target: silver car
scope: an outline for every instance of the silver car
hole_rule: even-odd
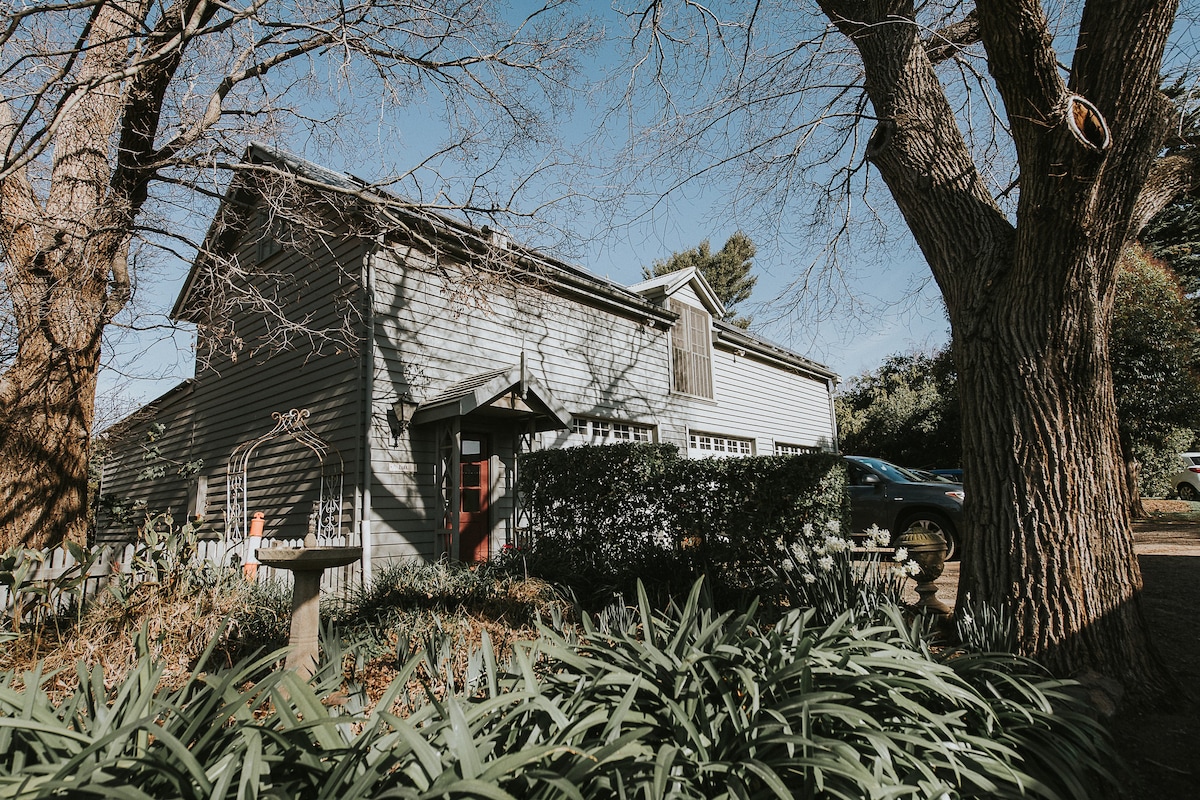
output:
[[[1187,452],[1181,454],[1179,458],[1178,470],[1172,477],[1172,483],[1181,499],[1189,501],[1200,500],[1200,452]]]

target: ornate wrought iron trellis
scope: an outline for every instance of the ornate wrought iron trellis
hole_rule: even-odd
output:
[[[344,463],[337,448],[325,441],[308,427],[307,421],[310,416],[309,409],[292,409],[287,412],[272,412],[272,418],[277,422],[271,431],[251,441],[241,443],[233,451],[228,462],[226,508],[226,537],[232,541],[243,539],[248,534],[250,513],[248,507],[249,479],[252,458],[259,447],[274,439],[287,436],[310,451],[320,463],[321,475],[318,500],[314,508],[314,526],[318,541],[324,542],[340,534],[343,505],[343,485]]]

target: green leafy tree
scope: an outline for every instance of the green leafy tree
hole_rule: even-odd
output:
[[[1122,259],[1118,282],[1110,347],[1121,444],[1130,486],[1134,491],[1134,513],[1141,515],[1140,491],[1161,493],[1170,487],[1164,481],[1167,471],[1173,468],[1175,454],[1193,438],[1192,426],[1200,419],[1200,337],[1191,303],[1171,271],[1139,246],[1129,247]]]
[[[1141,516],[1140,498],[1143,493],[1158,496],[1170,490],[1166,477],[1174,467],[1176,454],[1195,439],[1193,427],[1200,418],[1200,333],[1194,320],[1194,307],[1171,270],[1140,246],[1129,247],[1120,264],[1110,347],[1119,432],[1136,516]],[[835,400],[842,451],[877,456],[908,466],[957,465],[962,459],[957,379],[949,347],[935,352],[892,355],[878,368],[852,378]]]
[[[1184,290],[1189,294],[1200,292],[1200,197],[1193,195],[1184,195],[1171,204],[1152,220],[1140,235],[1140,240],[1153,256],[1165,262],[1177,277]]]
[[[877,456],[902,465],[914,467],[955,466],[961,462],[960,418],[955,370],[949,347],[929,353],[912,353],[889,356],[877,370],[865,372],[851,379],[835,399],[841,449],[847,453]]]
[[[657,260],[648,268],[643,268],[644,278],[651,278],[691,267],[698,268],[726,308],[726,320],[745,329],[753,322],[751,317],[737,315],[735,307],[749,298],[757,280],[756,276],[751,275],[756,248],[751,239],[743,232],[735,232],[725,243],[719,251],[713,253],[707,238],[695,248],[675,253],[665,260]]]

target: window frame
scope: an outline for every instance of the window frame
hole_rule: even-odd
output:
[[[703,308],[672,298],[668,304],[669,309],[679,317],[670,333],[671,369],[671,392],[709,400],[714,399],[712,327],[712,316]]]
[[[579,415],[572,417],[572,425],[569,437],[577,440],[581,440],[586,444],[597,445],[630,442],[648,443],[656,441],[655,426],[629,421],[598,417]]]
[[[703,457],[749,457],[755,455],[756,441],[750,437],[741,437],[694,430],[689,430],[687,452],[691,454],[695,453]]]

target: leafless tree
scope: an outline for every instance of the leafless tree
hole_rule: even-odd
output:
[[[1092,670],[1148,694],[1169,681],[1145,633],[1109,367],[1108,338],[1119,252],[1147,220],[1177,194],[1197,188],[1197,148],[1176,136],[1178,112],[1159,90],[1178,0],[1060,2],[1044,8],[1040,0],[818,0],[814,5],[757,0],[726,8],[653,0],[630,11],[637,68],[627,96],[641,116],[658,109],[642,168],[677,175],[678,185],[731,171],[741,179],[742,193],[732,199],[762,216],[786,214],[803,202],[835,244],[863,219],[884,220],[883,188],[925,257],[948,311],[963,408],[967,502],[959,596],[1009,606],[1017,622],[1021,649],[1064,675]],[[700,38],[707,48],[685,45]]]
[[[267,0],[23,0],[0,4],[0,388],[0,548],[19,543],[36,546],[83,538],[89,445],[104,331],[127,304],[135,281],[130,250],[149,241],[191,259],[198,239],[171,230],[171,208],[213,207],[249,140],[304,141],[317,148],[341,139],[353,146],[412,132],[386,128],[395,112],[439,132],[440,150],[388,183],[423,205],[503,213],[509,198],[491,190],[508,156],[544,145],[551,130],[547,118],[563,99],[579,49],[593,34],[558,0],[551,0],[517,19],[482,1],[366,0],[287,3]],[[428,167],[453,151],[468,158],[475,190],[451,201]]]

